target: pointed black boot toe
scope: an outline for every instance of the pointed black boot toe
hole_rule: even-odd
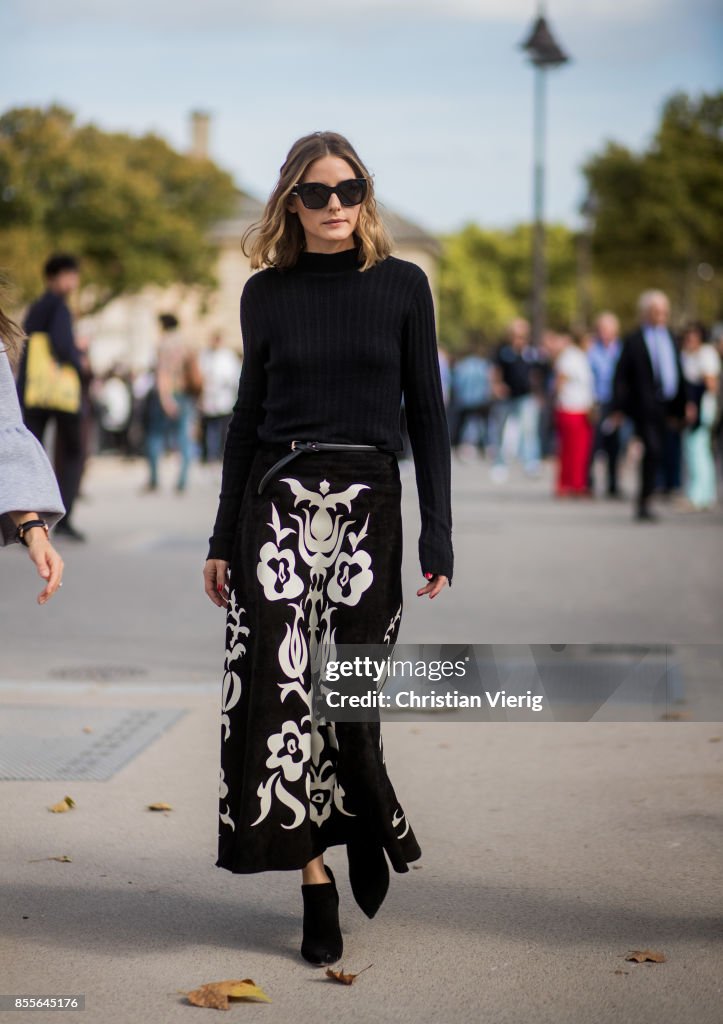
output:
[[[389,888],[389,869],[383,847],[362,841],[357,841],[347,844],[347,853],[349,865],[349,879],[354,897],[358,905],[369,918],[373,918],[384,900]]]
[[[317,965],[326,965],[336,962],[342,957],[343,943],[338,914],[339,896],[332,870],[325,864],[325,869],[331,880],[327,883],[301,885],[304,906],[303,921],[303,937],[301,947],[301,954],[308,962]]]

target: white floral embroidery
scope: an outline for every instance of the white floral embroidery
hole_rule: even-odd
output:
[[[288,720],[283,723],[281,732],[274,734],[267,739],[267,746],[271,752],[266,761],[267,767],[273,768],[280,767],[285,778],[289,781],[296,781],[301,778],[303,765],[310,758],[310,737],[308,733],[301,733],[296,722]]]
[[[296,692],[305,702],[307,698],[306,689],[304,683],[304,674],[309,660],[307,643],[303,628],[303,608],[299,605],[290,601],[289,606],[294,612],[294,620],[293,625],[286,624],[286,632],[278,653],[278,659],[282,671],[289,681],[278,684],[281,691],[281,700],[285,701],[290,692]]]
[[[219,784],[219,799],[224,800],[228,795],[228,787],[225,778],[223,767],[221,766]],[[228,825],[235,831],[235,825],[231,817],[228,802],[224,810],[220,810],[220,821]]]
[[[257,576],[264,589],[264,594],[267,600],[273,601],[298,597],[304,589],[302,580],[294,570],[295,566],[295,556],[293,551],[287,548],[280,550],[273,542],[269,541],[263,545],[260,551],[260,560],[257,566]]]
[[[409,825],[406,819],[406,817],[401,807],[397,807],[393,815],[392,821],[392,825],[395,831],[402,822],[406,822],[404,829],[401,833],[397,833],[397,838],[400,839],[405,835],[409,829]]]
[[[336,777],[335,759],[325,755],[327,750],[331,750],[337,755],[339,750],[334,723],[330,721],[322,729],[317,725],[311,732],[311,763],[309,768],[310,788],[310,809],[313,823],[320,825],[331,816],[332,805],[341,813],[349,817],[355,816],[344,807],[344,791]]]
[[[240,677],[232,669],[231,665],[245,653],[246,648],[239,638],[248,636],[250,631],[248,627],[241,624],[242,617],[245,613],[243,608],[237,605],[235,593],[231,591],[227,613],[227,620],[226,647],[222,688],[222,710],[221,723],[224,731],[223,740],[228,740],[231,731],[229,711],[239,702],[242,690]]]
[[[396,612],[392,617],[385,633],[383,642],[386,644],[391,644],[397,631],[397,628],[399,624],[403,606],[401,602]]]
[[[352,556],[344,552],[339,554],[334,566],[333,575],[328,584],[328,593],[331,600],[336,602],[354,606],[358,603],[363,593],[371,586],[373,579],[373,574],[370,569],[371,563],[371,558],[367,551],[357,551]]]
[[[354,484],[338,492],[332,492],[330,482],[322,479],[316,492],[307,488],[294,478],[283,478],[294,496],[294,507],[300,507],[300,514],[288,513],[295,526],[283,525],[277,508],[272,501],[269,525],[275,537],[261,545],[256,574],[266,600],[284,602],[290,614],[278,651],[278,664],[284,679],[278,685],[281,703],[296,697],[303,701],[303,718],[287,717],[280,729],[267,738],[269,777],[258,785],[259,813],[252,826],[267,819],[275,800],[292,812],[291,820],[280,823],[283,829],[295,829],[308,819],[318,826],[328,819],[334,809],[347,816],[355,817],[344,805],[345,792],[336,775],[338,744],[334,722],[327,722],[314,700],[314,687],[308,682],[322,677],[326,662],[336,656],[334,619],[340,605],[357,605],[374,580],[371,555],[361,547],[368,534],[369,515],[360,529],[344,513],[368,484]],[[240,624],[241,613],[231,592],[229,606],[229,636],[223,699],[227,739],[229,731],[227,712],[241,699],[242,663],[246,648],[239,638],[250,631]],[[288,789],[303,779],[306,803]],[[297,572],[297,558],[308,566],[308,585]],[[384,637],[388,643],[401,613],[401,604]],[[227,806],[220,819],[234,827]],[[222,773],[222,800],[229,793]]]
[[[330,512],[336,510],[338,505],[344,505],[350,512],[352,500],[363,490],[368,489],[368,484],[354,484],[343,491],[329,494],[318,494],[305,488],[298,480],[291,478],[284,478],[295,497],[294,506],[305,503],[316,510],[311,517],[309,508],[303,508],[303,522],[301,517],[291,514],[291,518],[297,521],[300,528],[298,537],[300,554],[309,565],[316,562],[317,566],[328,566],[335,561],[347,531],[354,521],[344,520],[342,515],[331,516]],[[324,483],[328,488],[328,482],[323,481],[320,490],[325,490]],[[320,559],[315,556],[324,556]]]

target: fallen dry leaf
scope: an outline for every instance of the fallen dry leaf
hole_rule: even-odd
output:
[[[677,721],[690,719],[692,713],[688,711],[670,711],[664,713],[660,716],[660,720],[667,721]]]
[[[66,855],[61,855],[59,856],[52,856],[44,858],[32,859],[27,862],[31,863],[38,862],[49,860],[61,862],[68,863],[72,862],[70,857]]]
[[[626,960],[641,963],[645,961],[649,961],[659,963],[666,962],[666,956],[662,953],[646,949],[647,950],[632,950],[629,955],[625,957]]]
[[[708,741],[712,743],[715,742],[720,742],[721,740],[721,736],[712,736],[714,737],[709,737]]]
[[[250,999],[271,1002],[271,1000],[261,988],[251,979],[229,980],[209,983],[189,992],[184,992],[191,1004],[198,1006],[226,1010],[230,1009],[228,999]]]
[[[622,975],[626,975],[630,974],[630,972],[625,970],[620,969],[616,969],[612,972],[615,974]]]
[[[90,726],[84,726],[82,730],[85,733],[91,733],[94,729]]]
[[[48,808],[51,811],[55,813],[63,813],[76,806],[74,800],[69,796],[65,796],[62,801]]]
[[[158,802],[148,805],[148,809],[155,811],[169,811],[173,809],[169,804],[161,802]]]
[[[344,985],[351,985],[359,974],[363,973],[363,971],[368,969],[374,964],[371,964],[357,973],[344,973],[342,968],[335,970],[331,967],[326,968],[326,976]]]

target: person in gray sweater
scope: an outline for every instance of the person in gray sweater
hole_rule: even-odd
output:
[[[64,561],[50,542],[49,533],[66,513],[53,469],[41,444],[23,423],[12,367],[16,363],[21,351],[23,338],[22,331],[0,310],[0,547],[6,547],[13,543],[23,543],[27,548],[29,556],[46,585],[37,598],[39,604],[45,604],[62,584]]]

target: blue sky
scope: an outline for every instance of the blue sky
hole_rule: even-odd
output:
[[[60,102],[103,127],[140,133],[155,130],[181,149],[189,144],[188,112],[196,107],[212,113],[211,154],[247,189],[265,200],[292,141],[309,130],[330,129],[346,134],[374,174],[379,200],[433,231],[453,231],[469,221],[500,227],[531,217],[532,72],[518,47],[537,11],[533,0],[293,0],[114,0],[4,0],[0,7],[0,37],[4,41],[0,86],[3,108]],[[723,18],[718,0],[550,0],[545,7],[554,31],[574,61],[549,75],[547,218],[575,224],[584,186],[580,166],[610,138],[639,149],[649,141],[665,97],[679,88],[693,93],[721,89]]]

